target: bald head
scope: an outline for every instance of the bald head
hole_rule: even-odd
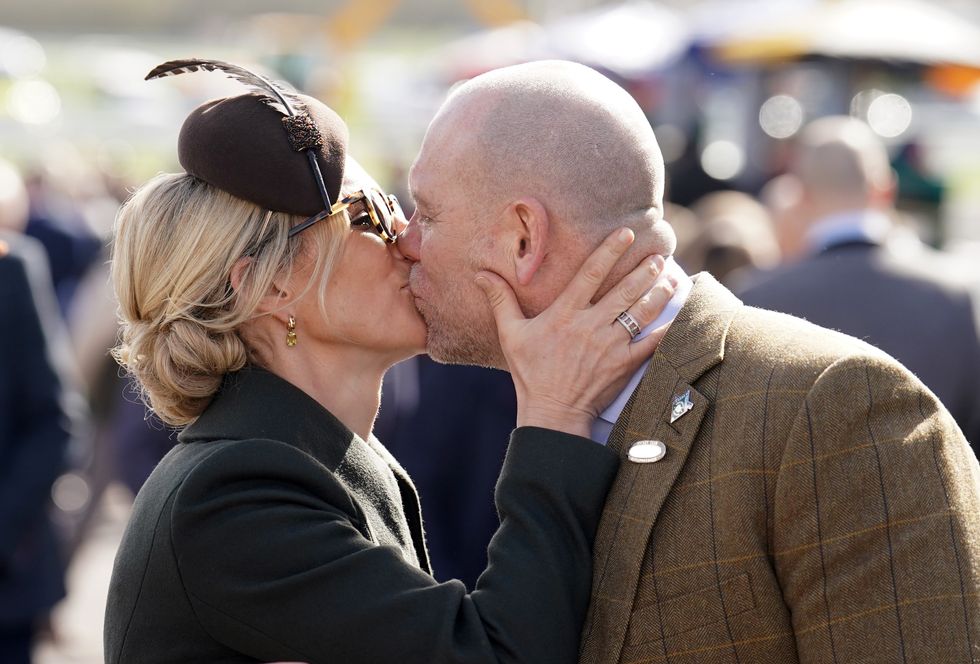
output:
[[[455,88],[430,125],[408,179],[418,207],[397,248],[412,261],[411,286],[418,307],[428,326],[427,351],[435,360],[505,367],[491,310],[473,280],[478,270],[490,270],[507,280],[526,316],[538,315],[565,288],[585,258],[611,230],[626,225],[636,230],[636,240],[599,289],[598,297],[649,254],[672,254],[675,242],[672,230],[662,219],[663,160],[646,116],[626,91],[591,69],[567,62],[549,61],[506,67],[477,77]]]
[[[885,192],[891,191],[892,174],[886,149],[878,138],[864,122],[845,116],[821,118],[808,125],[800,135],[796,156],[790,172],[798,178],[809,199],[821,200],[838,207],[866,207]]]
[[[664,169],[661,153],[647,118],[628,92],[589,67],[562,61],[542,61],[504,68],[476,77],[455,88],[432,123],[424,142],[455,162],[454,168],[465,184],[477,189],[488,203],[524,195],[534,196],[548,208],[549,214],[591,236],[600,237],[619,225],[629,225],[640,230],[662,220]]]

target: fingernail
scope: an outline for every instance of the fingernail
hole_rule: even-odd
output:
[[[624,228],[619,231],[617,238],[620,242],[626,243],[632,241],[634,235],[632,230],[628,228]]]
[[[486,291],[489,286],[489,280],[485,277],[481,275],[477,275],[475,282],[476,284],[481,290]]]

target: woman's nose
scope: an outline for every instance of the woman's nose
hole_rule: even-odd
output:
[[[404,254],[402,250],[403,248],[401,244],[401,235],[398,235],[395,242],[386,245],[392,256],[397,260],[409,261],[409,260]]]
[[[395,232],[396,236],[401,234],[405,230],[409,224],[408,220],[401,214],[395,213],[392,218],[392,230]]]

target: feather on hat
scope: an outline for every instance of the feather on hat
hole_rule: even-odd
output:
[[[188,59],[170,61],[157,66],[145,78],[149,80],[198,71],[219,71],[253,89],[249,92],[206,102],[194,109],[184,121],[178,140],[178,160],[186,172],[222,190],[268,209],[304,216],[312,216],[330,207],[339,197],[346,159],[348,132],[346,124],[332,109],[314,98],[296,92],[240,66],[215,60]]]

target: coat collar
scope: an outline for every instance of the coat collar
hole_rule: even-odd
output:
[[[723,360],[727,333],[735,314],[742,305],[741,301],[719,283],[708,272],[694,276],[695,285],[687,301],[672,324],[655,354],[661,355],[674,369],[679,377],[689,383],[693,383],[711,368]],[[657,376],[651,376],[648,370],[648,377],[655,380]]]
[[[350,447],[359,437],[305,392],[282,378],[253,364],[225,377],[217,394],[202,415],[178,435],[179,443],[191,443],[218,440],[270,439],[286,443],[311,455],[332,472],[340,466]],[[405,471],[373,435],[364,443],[389,466],[398,484],[403,509],[419,564],[424,571],[432,573],[425,544],[419,502],[414,485]]]
[[[201,416],[178,435],[178,442],[185,443],[218,440],[237,440],[259,438],[281,441],[312,455],[331,470],[336,469],[356,435],[320,404],[299,388],[265,369],[252,365],[226,375],[218,392]]]
[[[594,557],[593,600],[585,625],[580,662],[594,664],[618,661],[629,623],[633,603],[622,600],[634,597],[649,539],[660,510],[685,463],[711,402],[695,385],[706,372],[723,361],[728,330],[742,303],[706,272],[695,277],[695,284],[687,301],[669,328],[640,383],[611,432],[608,445],[623,458],[619,473],[609,494],[596,538]],[[667,446],[666,457],[655,463],[634,463],[627,460],[630,447],[639,440],[658,440]],[[671,412],[674,399],[688,392],[694,406],[671,423]]]

